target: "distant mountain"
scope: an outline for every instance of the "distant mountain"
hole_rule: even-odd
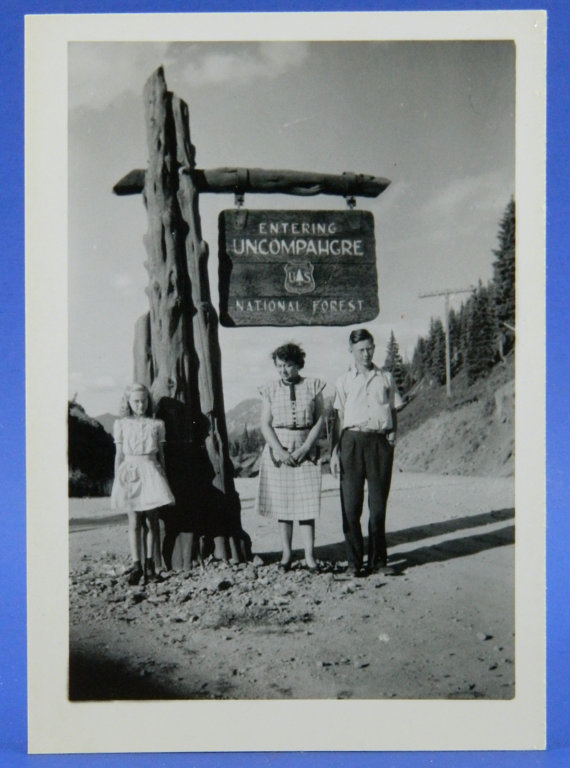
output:
[[[226,413],[226,421],[228,434],[231,439],[238,437],[243,433],[245,425],[249,430],[260,428],[261,404],[261,400],[257,398],[250,398],[242,401],[236,406]]]
[[[106,432],[108,432],[111,436],[113,433],[113,426],[116,419],[120,417],[109,413],[105,413],[99,416],[93,418],[97,421],[102,425]]]

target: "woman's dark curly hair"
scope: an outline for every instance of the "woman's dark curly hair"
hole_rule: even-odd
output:
[[[296,365],[298,369],[302,369],[304,366],[306,356],[304,350],[298,345],[294,343],[287,343],[275,349],[271,354],[274,363],[276,363],[277,359]]]

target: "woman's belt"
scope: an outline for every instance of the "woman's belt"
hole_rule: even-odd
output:
[[[301,425],[273,425],[274,428],[281,429],[286,429],[294,431],[304,431],[310,429],[315,425],[312,424],[303,426]]]

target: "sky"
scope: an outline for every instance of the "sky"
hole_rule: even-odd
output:
[[[465,288],[490,279],[500,219],[515,188],[515,48],[509,41],[413,42],[211,43],[70,43],[68,50],[69,393],[93,416],[117,411],[122,391],[132,377],[133,330],[136,319],[147,311],[144,235],[148,226],[142,196],[118,197],[112,194],[112,186],[131,169],[145,167],[148,159],[142,93],[145,81],[158,66],[163,66],[168,87],[189,104],[191,133],[198,168],[230,166],[340,173],[345,171],[387,177],[392,183],[377,199],[357,198],[357,210],[371,210],[375,222],[380,308],[378,319],[365,324],[376,338],[376,362],[382,364],[390,331],[394,332],[404,358],[411,356],[418,337],[427,334],[430,318],[443,316],[443,297],[419,298],[422,293]],[[348,337],[352,327],[219,328],[225,408],[256,395],[258,386],[276,375],[269,353],[279,344],[292,340],[302,344],[308,356],[304,372],[327,380],[325,395],[333,393],[334,380],[349,366]],[[214,306],[218,305],[217,267],[218,214],[234,205],[233,194],[204,194],[199,198],[203,236],[210,246],[210,285]],[[344,198],[247,194],[245,208],[346,210]],[[458,308],[466,293],[451,298],[451,305]]]

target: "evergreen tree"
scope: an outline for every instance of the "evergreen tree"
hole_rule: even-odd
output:
[[[468,324],[466,359],[467,377],[470,384],[488,372],[495,362],[497,323],[490,288],[483,287],[481,281],[471,303]]]
[[[239,453],[240,459],[245,454],[247,454],[250,450],[249,444],[250,442],[249,434],[247,424],[244,424],[244,428],[242,433],[239,439]]]
[[[413,385],[414,381],[413,373],[412,369],[412,365],[407,357],[403,362],[404,378],[402,388],[400,391],[402,395],[403,394],[409,391]]]
[[[416,382],[422,379],[428,373],[428,360],[429,356],[428,347],[428,342],[424,337],[420,337],[417,342],[414,351],[412,359],[411,367],[412,381]]]
[[[451,370],[451,375],[454,376],[461,368],[463,359],[462,352],[461,322],[459,313],[451,307],[449,315],[450,356]]]
[[[440,319],[431,318],[428,340],[428,351],[429,357],[428,370],[432,377],[440,384],[444,384],[446,379],[445,352],[446,341],[443,325]]]
[[[470,318],[473,310],[474,299],[474,295],[473,293],[465,303],[462,303],[459,314],[459,344],[461,363],[461,367],[466,369],[469,343]]]
[[[387,348],[387,352],[384,364],[384,367],[392,373],[396,386],[400,392],[404,392],[406,373],[404,363],[400,353],[398,343],[392,329]]]
[[[494,276],[493,281],[495,308],[498,321],[500,326],[506,325],[514,328],[515,322],[515,233],[516,223],[514,199],[512,197],[506,208],[500,223],[498,237],[499,247],[493,251],[495,258],[493,265]]]

